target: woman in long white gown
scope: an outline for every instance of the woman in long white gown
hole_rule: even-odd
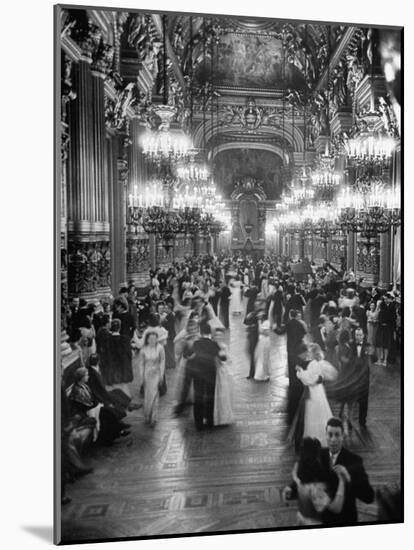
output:
[[[221,350],[217,364],[215,389],[214,404],[214,426],[231,424],[234,420],[233,409],[233,381],[229,370],[230,362],[227,346],[224,341],[225,329],[217,326],[214,332],[214,338],[219,345]]]
[[[264,320],[259,327],[259,337],[255,352],[255,368],[254,381],[262,381],[266,382],[270,380],[270,324],[268,320]]]
[[[327,421],[333,416],[326,394],[323,382],[325,380],[329,381],[334,380],[337,376],[337,371],[331,364],[324,360],[323,352],[318,344],[312,344],[309,346],[310,362],[305,370],[297,366],[297,376],[308,389],[308,394],[305,399],[304,404],[304,428],[303,437],[308,437],[317,438],[324,447],[326,444],[326,436],[325,434]]]
[[[242,284],[239,277],[237,275],[236,278],[231,281],[230,285],[232,289],[232,293],[231,298],[230,307],[232,315],[241,315],[243,310],[242,297],[241,290]]]
[[[141,377],[144,383],[144,417],[146,423],[154,427],[158,419],[158,413],[160,390],[160,385],[164,377],[165,371],[165,355],[163,345],[158,343],[158,334],[155,330],[147,332],[144,342],[144,346],[141,349],[139,357],[142,375]]]

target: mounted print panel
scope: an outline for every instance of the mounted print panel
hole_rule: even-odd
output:
[[[402,353],[401,210],[402,28],[243,17],[59,5],[55,8],[56,172],[56,304],[55,543],[64,544],[121,540],[402,522]]]

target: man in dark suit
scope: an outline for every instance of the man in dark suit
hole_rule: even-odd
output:
[[[132,339],[136,327],[134,319],[132,315],[129,311],[128,303],[126,299],[122,297],[118,297],[114,302],[114,311],[112,319],[119,319],[121,322],[121,328],[120,333],[130,339]]]
[[[366,503],[372,503],[374,499],[374,491],[369,482],[368,476],[364,468],[362,458],[343,447],[344,439],[344,430],[342,422],[339,418],[332,417],[327,423],[326,430],[327,448],[321,449],[321,461],[327,470],[331,469],[342,472],[346,479],[344,507],[340,513],[329,513],[329,523],[338,524],[352,524],[357,522],[358,518],[356,503],[356,498]]]
[[[196,427],[199,431],[206,427],[211,429],[214,424],[214,400],[216,377],[216,361],[220,353],[220,349],[217,343],[211,339],[211,329],[209,323],[201,323],[200,328],[200,338],[194,343],[193,350],[194,354],[191,356],[193,367],[194,397],[194,418]]]
[[[287,300],[285,308],[285,323],[288,323],[289,319],[289,314],[291,310],[295,310],[302,313],[306,303],[302,295],[298,291],[297,287],[295,285],[292,290],[292,293],[289,299]]]
[[[295,309],[291,309],[289,313],[289,320],[286,326],[287,342],[288,370],[289,383],[288,396],[288,422],[291,423],[296,413],[303,390],[303,385],[297,377],[296,374],[296,367],[298,364],[298,354],[303,351],[301,347],[306,331],[302,323],[297,320],[297,312]]]
[[[355,366],[355,370],[358,375],[359,383],[358,399],[359,409],[359,423],[362,428],[366,427],[366,422],[368,409],[369,389],[369,380],[370,376],[369,367],[369,357],[367,353],[367,347],[364,338],[364,331],[360,328],[356,328],[354,335],[354,341],[351,346],[354,356]]]
[[[342,509],[339,513],[336,513],[325,510],[324,515],[324,523],[332,525],[347,525],[357,523],[358,517],[356,503],[356,498],[366,503],[372,503],[374,500],[374,490],[369,482],[368,476],[364,468],[362,458],[343,447],[344,437],[344,430],[342,422],[339,418],[332,417],[328,421],[326,428],[327,443],[327,447],[321,449],[320,454],[320,461],[323,468],[327,473],[332,470],[345,479],[345,490],[344,501]],[[293,482],[284,488],[283,493],[283,500],[288,501],[297,498],[297,487],[295,482]]]

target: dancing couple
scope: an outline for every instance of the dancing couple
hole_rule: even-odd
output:
[[[319,439],[308,437],[304,438],[299,454],[299,458],[292,471],[292,483],[283,490],[283,497],[286,502],[296,498],[298,502],[297,525],[318,525],[323,524],[336,525],[353,524],[358,521],[358,515],[356,503],[357,499],[367,503],[372,503],[374,499],[374,491],[370,483],[361,458],[344,447],[344,429],[341,419],[333,417],[326,422],[325,433],[326,446],[321,446]]]
[[[247,311],[244,322],[247,329],[247,350],[250,360],[250,367],[247,379],[253,379],[258,382],[268,382],[270,378],[270,322],[264,319],[265,314],[260,302],[256,300],[254,308],[250,311]]]
[[[312,344],[308,346],[301,344],[298,349],[298,354],[295,367],[296,377],[303,385],[302,395],[299,399],[298,406],[289,431],[288,440],[295,442],[295,446],[298,450],[302,438],[309,437],[318,439],[323,444],[327,443],[325,429],[327,421],[333,416],[325,391],[324,382],[332,381],[336,379],[338,375],[337,371],[325,358],[319,344]],[[292,400],[297,401],[299,396],[296,385],[295,390],[288,393],[291,402],[287,404],[289,412],[293,407]]]
[[[182,411],[187,400],[192,384],[193,388],[193,404],[195,427],[199,430],[211,429],[215,426],[232,424],[233,420],[231,389],[232,385],[228,368],[228,354],[224,341],[224,328],[217,325],[214,329],[214,340],[212,336],[212,330],[209,322],[201,322],[199,326],[199,334],[196,333],[193,319],[188,327],[191,333],[186,339],[180,362],[180,372],[177,392],[178,396],[178,404],[175,409],[176,415]]]

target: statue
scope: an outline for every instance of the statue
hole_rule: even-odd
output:
[[[380,112],[385,131],[391,136],[398,136],[398,127],[394,112],[391,106],[383,97],[379,97],[379,102],[378,111]]]

